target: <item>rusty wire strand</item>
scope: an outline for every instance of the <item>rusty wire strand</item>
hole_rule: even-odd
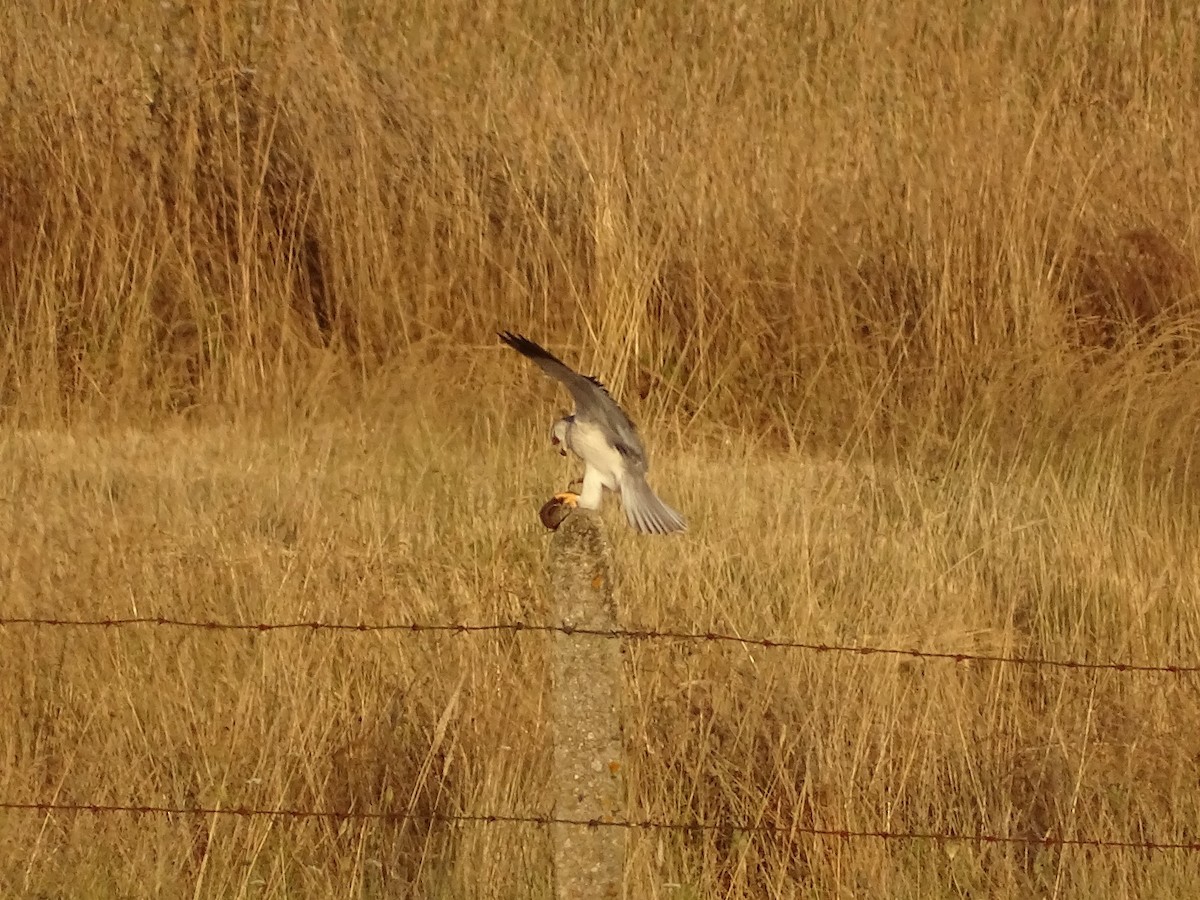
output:
[[[1035,656],[922,650],[914,648],[844,645],[777,638],[747,637],[722,632],[645,629],[623,629],[601,630],[560,625],[532,624],[520,621],[478,624],[458,623],[348,623],[307,621],[244,623],[185,619],[161,616],[70,619],[23,617],[0,617],[0,628],[25,626],[34,627],[95,628],[158,627],[252,633],[267,633],[287,631],[372,633],[432,633],[455,634],[512,633],[551,633],[639,641],[665,641],[721,643],[764,648],[862,656],[890,656],[921,660],[939,660],[960,663],[978,662],[1080,670],[1100,670],[1127,673],[1151,673],[1180,675],[1200,673],[1200,665],[1164,663],[1106,662],[1057,659]]]
[[[239,807],[176,807],[156,805],[117,805],[73,803],[0,802],[0,811],[57,814],[110,814],[180,816],[229,816],[247,818],[346,820],[391,822],[407,820],[446,824],[518,824],[540,826],[561,825],[592,828],[617,828],[685,832],[711,832],[823,837],[845,840],[866,839],[988,844],[1088,847],[1135,850],[1200,852],[1200,841],[1172,841],[1164,842],[1086,837],[1001,835],[980,832],[964,833],[820,828],[798,824],[780,825],[720,820],[715,822],[682,822],[650,819],[608,819],[586,820],[535,814],[490,814],[383,812]]]

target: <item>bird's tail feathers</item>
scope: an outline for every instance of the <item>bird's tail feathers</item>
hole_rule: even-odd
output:
[[[663,534],[686,531],[687,526],[684,517],[659,499],[643,476],[626,476],[621,482],[621,497],[622,505],[629,523],[634,529],[642,533]]]

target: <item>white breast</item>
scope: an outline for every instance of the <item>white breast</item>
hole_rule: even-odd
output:
[[[624,470],[624,461],[620,453],[607,439],[603,431],[596,425],[576,421],[570,435],[570,449],[584,462],[598,471],[609,490],[616,490]]]

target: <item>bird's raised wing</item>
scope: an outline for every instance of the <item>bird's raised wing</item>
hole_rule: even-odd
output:
[[[577,373],[543,347],[521,335],[505,331],[498,334],[501,341],[531,360],[549,375],[562,382],[568,388],[576,407],[575,414],[578,421],[593,423],[603,428],[619,451],[643,471],[648,467],[648,458],[634,424],[609,394],[602,382],[595,378]]]

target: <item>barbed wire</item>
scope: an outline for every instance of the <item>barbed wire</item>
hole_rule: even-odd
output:
[[[521,621],[476,624],[462,623],[345,623],[318,621],[305,621],[244,623],[186,619],[162,616],[138,616],[113,618],[69,619],[26,617],[0,617],[0,628],[25,626],[34,627],[94,628],[160,627],[250,633],[267,633],[289,631],[369,633],[440,633],[444,634],[541,633],[587,636],[635,641],[664,641],[722,643],[763,648],[861,656],[890,656],[921,660],[938,660],[959,663],[989,663],[1082,670],[1100,670],[1124,673],[1151,673],[1181,675],[1200,673],[1200,664],[1102,662],[1010,654],[923,650],[912,648],[853,645],[801,641],[779,638],[747,637],[723,632],[646,629],[597,629],[560,625],[528,623]]]
[[[1092,847],[1114,849],[1200,852],[1200,841],[1143,841],[1089,837],[1068,837],[1050,834],[1041,836],[1020,836],[978,832],[896,831],[869,829],[822,828],[797,824],[781,825],[721,820],[714,822],[683,822],[652,819],[586,819],[534,814],[484,814],[313,810],[289,808],[221,807],[180,807],[157,805],[116,805],[81,803],[0,802],[0,811],[98,815],[121,814],[140,816],[229,816],[243,818],[273,818],[370,821],[418,821],[447,824],[518,824],[538,826],[559,825],[592,828],[615,828],[683,832],[712,832],[824,837],[845,840],[867,839],[981,844]]]

